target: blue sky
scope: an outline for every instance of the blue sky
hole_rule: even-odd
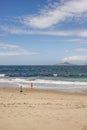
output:
[[[87,63],[87,0],[0,0],[0,65],[52,65],[58,63],[67,61],[74,64],[82,64]]]

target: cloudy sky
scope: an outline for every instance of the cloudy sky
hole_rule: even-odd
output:
[[[66,61],[76,64],[82,64],[87,63],[87,0],[0,0],[0,65],[32,65],[50,65]]]

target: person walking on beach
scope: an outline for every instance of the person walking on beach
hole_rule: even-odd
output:
[[[20,87],[20,92],[23,92],[22,88],[22,84]]]

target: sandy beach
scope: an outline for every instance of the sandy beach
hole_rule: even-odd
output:
[[[56,91],[46,90],[24,89],[22,93],[20,93],[18,88],[0,88],[0,130],[87,130],[87,94],[78,94],[72,93],[74,94],[69,93],[65,93]]]

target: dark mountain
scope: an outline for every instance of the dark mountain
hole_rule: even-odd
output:
[[[74,65],[68,62],[61,62],[63,63],[59,63],[55,65],[65,65],[67,66]]]

